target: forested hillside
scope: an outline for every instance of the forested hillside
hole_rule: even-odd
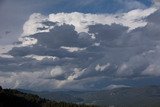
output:
[[[61,102],[52,101],[40,98],[40,97],[36,95],[23,93],[19,91],[10,89],[2,89],[0,86],[0,107],[95,107],[91,105],[82,105],[81,103],[81,105],[69,103]]]

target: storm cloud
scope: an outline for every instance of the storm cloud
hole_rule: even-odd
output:
[[[12,48],[1,55],[0,60],[0,82],[4,87],[19,88],[24,88],[27,84],[28,89],[39,90],[66,89],[103,89],[111,84],[125,84],[124,86],[132,84],[136,81],[141,81],[148,78],[152,79],[160,76],[159,66],[160,62],[160,25],[159,17],[160,15],[160,10],[155,7],[144,9],[136,9],[126,13],[108,14],[86,14],[77,12],[67,13],[54,13],[47,16],[39,13],[33,13],[23,26],[23,32],[19,40]]]

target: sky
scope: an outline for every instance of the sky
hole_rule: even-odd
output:
[[[160,1],[158,0],[81,0],[45,0],[1,0],[0,3],[0,69],[0,85],[6,88],[19,88],[40,91],[50,91],[55,89],[92,90],[106,89],[111,86],[118,87],[126,87],[152,85],[160,85],[160,66],[159,68],[160,60]]]

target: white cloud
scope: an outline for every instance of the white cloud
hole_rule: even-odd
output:
[[[23,47],[27,46],[31,46],[35,44],[37,44],[38,40],[37,42],[37,39],[29,37],[21,37],[23,38],[19,38],[19,42],[20,41],[23,43],[19,45],[16,46],[22,46]]]
[[[93,46],[100,46],[100,43],[94,43]]]
[[[50,72],[50,69],[42,70],[43,71],[28,72],[22,71],[24,72],[0,72],[0,83],[2,87],[7,88],[17,88],[33,90],[40,91],[58,89],[66,88],[71,89],[71,88],[75,89],[84,89],[83,85],[85,81],[84,82],[80,82],[84,80],[73,80],[76,79],[80,73],[81,72],[79,68],[76,68],[74,69],[75,73],[67,78],[68,79],[62,80],[57,80],[53,78],[51,79],[49,78],[58,76],[62,75],[65,71],[61,68],[63,67],[58,66],[56,67],[54,67]],[[83,70],[82,71],[83,73]]]
[[[68,77],[67,79],[69,80],[73,80],[77,78],[82,75],[85,71],[87,69],[83,69],[83,70],[80,68],[75,68],[73,73],[69,76]]]
[[[110,65],[110,63],[105,64],[107,65],[100,65],[98,64],[95,68],[96,71],[103,71],[109,67]]]
[[[160,65],[159,67],[160,63],[160,58],[159,60],[160,56],[160,45],[157,45],[155,48],[155,49],[147,51],[147,52],[143,53],[143,55],[147,57],[144,57],[149,60],[149,64],[145,70],[141,72],[143,73],[140,74],[144,75],[153,76],[160,76]]]
[[[0,57],[5,58],[13,58],[13,56],[4,54],[1,54]]]
[[[86,49],[86,48],[73,47],[69,47],[61,46],[61,49],[64,49],[70,52],[82,51]]]
[[[63,13],[51,14],[48,16],[41,15],[40,13],[35,13],[31,15],[28,21],[26,21],[23,27],[23,33],[21,37],[21,38],[18,39],[22,42],[22,46],[24,46],[33,45],[37,43],[37,40],[33,38],[25,37],[26,36],[31,35],[36,33],[45,32],[49,32],[49,30],[54,28],[54,25],[48,26],[42,23],[45,22],[50,21],[56,23],[60,26],[64,24],[72,25],[75,27],[75,31],[76,31],[79,33],[84,32],[88,33],[89,29],[88,26],[98,24],[106,25],[110,25],[114,23],[117,24],[121,24],[121,25],[129,27],[129,30],[132,30],[139,27],[143,27],[148,23],[142,19],[148,16],[157,10],[156,8],[152,7],[151,8],[145,9],[139,9],[133,10],[127,13],[109,14],[89,14],[91,13],[86,14],[77,12],[67,13]],[[41,28],[41,30],[38,29]],[[91,35],[95,36],[92,34],[91,34]]]
[[[123,17],[121,18],[124,20],[121,20],[123,25],[126,26],[130,27],[130,30],[140,27],[142,27],[146,26],[147,22],[144,21],[144,18],[155,12],[157,9],[155,8],[149,8],[144,10],[140,9],[133,10],[127,13],[124,13]]]
[[[109,14],[89,14],[91,13],[86,14],[77,12],[67,13],[63,13],[51,14],[47,17],[48,16],[44,16],[39,13],[35,13],[31,15],[28,21],[24,24],[23,31],[23,36],[25,35],[29,35],[34,34],[40,32],[48,32],[49,30],[50,29],[55,27],[53,26],[50,27],[43,24],[42,23],[42,22],[49,21],[54,22],[58,22],[58,25],[69,24],[69,25],[73,25],[75,26],[75,30],[79,33],[81,32],[85,32],[88,33],[88,26],[98,24],[107,25],[105,24],[110,25],[114,23],[119,24],[121,24],[130,28],[130,30],[134,29],[138,27],[142,27],[146,25],[147,22],[146,22],[142,19],[146,17],[157,10],[156,8],[152,7],[153,8],[145,9],[146,10],[139,9],[133,10],[127,13]],[[45,28],[45,30],[39,30],[36,28]]]
[[[45,70],[46,71],[42,71],[28,72],[24,72],[26,71],[20,72],[0,72],[0,83],[2,87],[7,88],[17,88],[33,90],[39,91],[44,90],[52,90],[58,88],[59,83],[61,83],[61,81],[53,79],[47,79],[52,76],[50,76],[50,72],[49,72]]]
[[[152,64],[148,66],[142,73],[142,75],[156,76],[160,76],[160,66],[156,64]]]
[[[121,24],[130,28],[130,30],[134,29],[138,27],[142,27],[146,25],[148,23],[146,22],[142,19],[146,17],[157,10],[155,9],[157,8],[150,8],[145,10],[139,9],[133,10],[127,13],[115,14],[85,14],[76,12],[70,13],[64,13],[50,14],[49,16],[49,20],[54,22],[58,22],[59,25],[66,24],[73,25],[75,26],[75,30],[79,33],[81,32],[85,32],[87,33],[89,29],[88,28],[89,24],[90,25],[100,24],[105,25],[105,24],[110,25],[114,23],[119,24]]]
[[[39,13],[33,13],[30,17],[28,21],[26,21],[23,27],[23,32],[22,36],[25,36],[34,34],[40,32],[49,32],[49,29],[49,28],[46,26],[43,24],[41,23],[46,21],[49,19],[47,17]],[[45,30],[38,30],[37,28],[48,28]]]
[[[105,88],[109,90],[120,88],[124,88],[129,87],[131,86],[121,85],[110,85]]]
[[[65,72],[60,66],[56,66],[56,67],[52,69],[50,73],[52,77],[60,76],[61,75],[65,73]]]
[[[54,60],[59,59],[57,57],[49,56],[45,56],[33,55],[28,55],[24,57],[28,58],[32,58],[35,59],[39,61],[41,61],[45,59],[50,59]]]
[[[130,76],[134,74],[132,69],[131,68],[130,63],[122,63],[124,64],[120,65],[117,71],[117,75],[122,76]]]
[[[41,75],[42,75],[43,72],[23,72],[17,73],[13,72],[3,73],[5,72],[0,72],[0,74],[8,74],[5,76],[0,76],[0,85],[1,83],[3,87],[8,88],[18,88],[23,86],[21,85],[25,85],[30,83],[30,85],[36,81],[37,81],[37,78]],[[30,86],[28,85],[27,85],[28,87]]]

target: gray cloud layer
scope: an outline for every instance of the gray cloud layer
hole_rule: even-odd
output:
[[[49,32],[41,32],[30,35],[24,37],[33,38],[37,40],[36,44],[22,46],[20,45],[24,43],[20,40],[19,45],[15,47],[6,54],[13,55],[13,58],[8,58],[0,57],[0,76],[1,84],[6,87],[18,88],[22,88],[27,85],[29,89],[40,90],[47,90],[45,87],[49,90],[58,88],[85,89],[93,89],[103,88],[110,84],[115,83],[130,84],[134,84],[134,82],[139,80],[142,81],[147,78],[154,80],[154,77],[160,76],[159,66],[160,62],[160,22],[159,18],[160,16],[160,9],[150,15],[146,19],[142,19],[148,22],[146,26],[137,28],[133,30],[129,31],[129,27],[124,26],[119,24],[104,25],[100,24],[88,25],[89,32],[82,32],[78,33],[75,29],[75,26],[67,24],[58,25],[58,22],[53,22],[46,20],[42,23],[46,26],[36,28],[41,31],[50,28]],[[48,26],[48,28],[44,27]]]

